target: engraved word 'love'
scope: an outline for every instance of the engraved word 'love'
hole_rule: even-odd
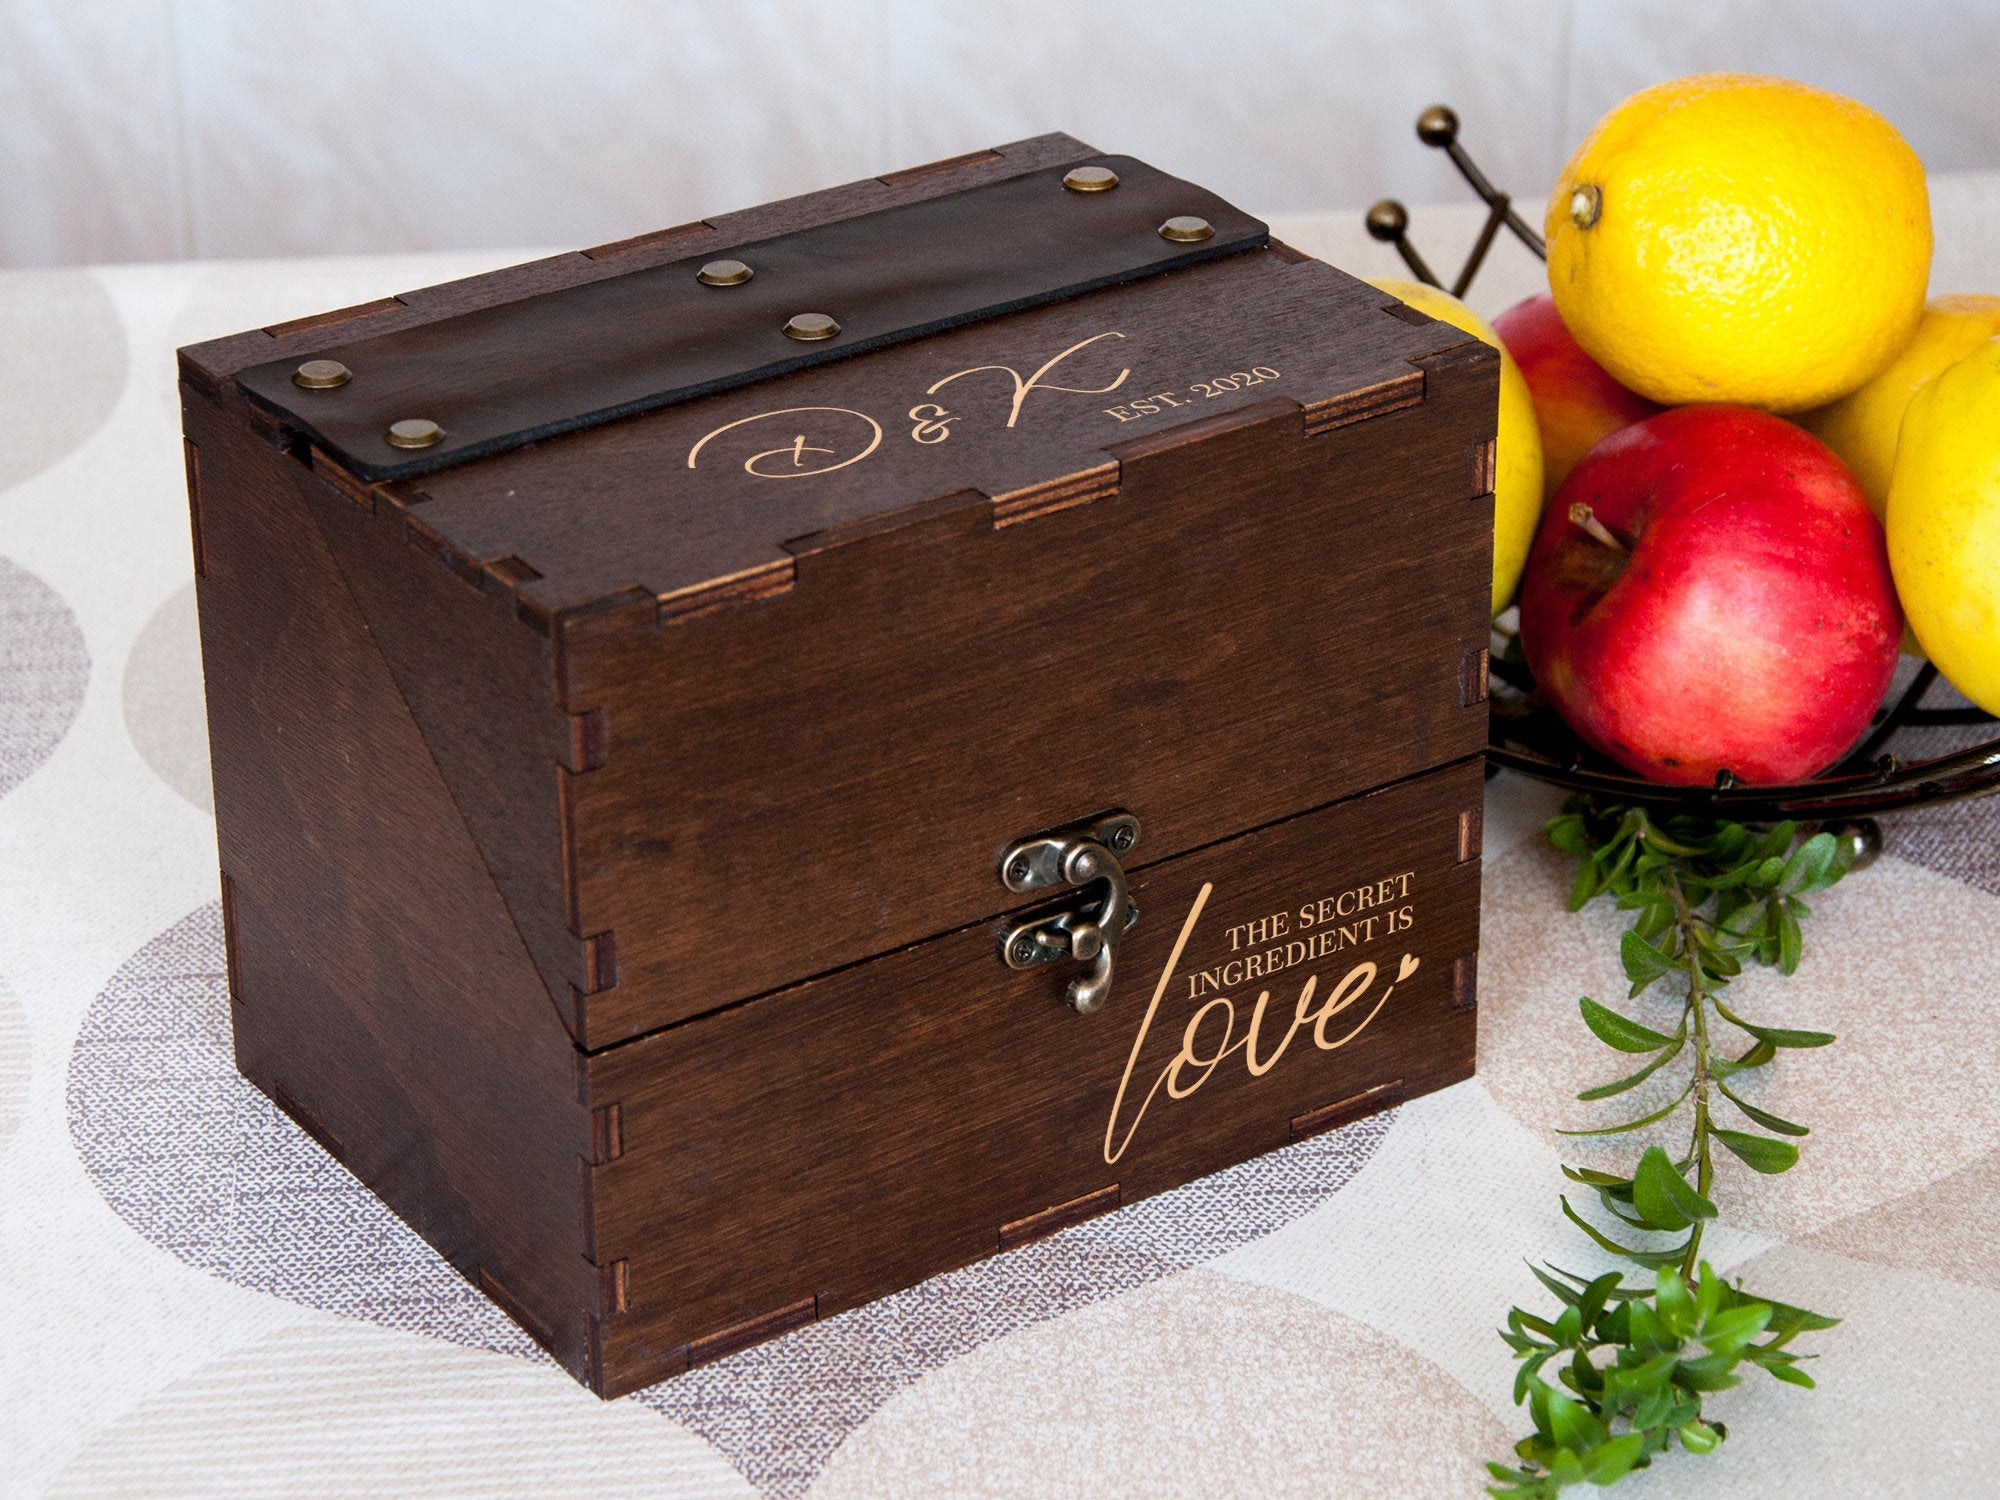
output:
[[[1355,1039],[1379,1013],[1397,985],[1419,969],[1420,959],[1412,953],[1403,953],[1395,978],[1381,992],[1365,1015],[1336,1037],[1329,1025],[1364,998],[1380,973],[1374,961],[1356,963],[1315,1006],[1318,975],[1305,979],[1290,1025],[1268,1054],[1260,1054],[1259,1044],[1271,992],[1260,992],[1243,1035],[1236,1035],[1236,1004],[1227,996],[1217,996],[1202,1004],[1187,1021],[1179,1050],[1154,1079],[1119,1139],[1118,1127],[1138,1060],[1169,984],[1213,888],[1204,883],[1188,913],[1138,1030],[1108,1118],[1103,1150],[1105,1163],[1116,1164],[1129,1146],[1156,1095],[1164,1088],[1169,1098],[1182,1099],[1198,1091],[1227,1057],[1239,1052],[1251,1077],[1262,1077],[1275,1067],[1300,1031],[1309,1027],[1314,1046],[1323,1051],[1337,1050]],[[1204,1033],[1215,1033],[1219,1030],[1205,1050]]]

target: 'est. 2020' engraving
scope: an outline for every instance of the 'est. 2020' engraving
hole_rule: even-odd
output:
[[[1320,1051],[1335,1051],[1353,1041],[1378,1015],[1397,986],[1418,970],[1421,960],[1413,952],[1402,953],[1393,978],[1375,996],[1367,1012],[1336,1035],[1335,1021],[1365,1000],[1381,973],[1376,961],[1357,962],[1320,997],[1318,972],[1305,978],[1289,1026],[1267,1054],[1259,1052],[1271,990],[1260,991],[1242,1034],[1238,1035],[1236,1002],[1220,992],[1200,1004],[1184,1025],[1180,1048],[1156,1075],[1119,1133],[1139,1059],[1214,887],[1204,883],[1189,910],[1136,1033],[1109,1112],[1103,1144],[1103,1161],[1115,1165],[1124,1154],[1161,1089],[1174,1101],[1196,1093],[1226,1059],[1240,1051],[1249,1076],[1259,1079],[1275,1068],[1302,1029]],[[1411,928],[1416,916],[1408,900],[1415,872],[1405,872],[1226,929],[1232,957],[1185,974],[1190,1002],[1220,988],[1260,979]]]

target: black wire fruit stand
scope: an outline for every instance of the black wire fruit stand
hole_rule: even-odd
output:
[[[1880,830],[1873,820],[1882,814],[1980,796],[2000,789],[2000,737],[1907,761],[1890,748],[1892,740],[1907,730],[1962,731],[1996,723],[1995,717],[1969,705],[1925,706],[1940,674],[1928,661],[1885,699],[1864,738],[1834,766],[1807,780],[1781,785],[1744,785],[1726,769],[1708,786],[1667,785],[1634,776],[1582,742],[1536,689],[1511,623],[1496,622],[1491,658],[1488,772],[1507,769],[1608,802],[1644,805],[1664,813],[1720,817],[1742,822],[1805,821],[1850,833],[1868,858],[1880,847]],[[1546,244],[1472,160],[1459,139],[1460,122],[1452,110],[1439,104],[1421,112],[1415,126],[1422,143],[1444,152],[1489,211],[1461,269],[1448,288],[1410,241],[1408,211],[1397,200],[1380,200],[1367,211],[1366,226],[1372,238],[1394,245],[1415,278],[1463,297],[1504,227],[1540,259],[1546,260]]]

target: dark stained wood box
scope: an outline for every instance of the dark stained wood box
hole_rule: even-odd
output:
[[[1046,138],[182,350],[181,374],[237,1055],[242,1071],[596,1391],[609,1396],[1471,1074],[1497,355],[1269,236],[1213,194],[1061,135]],[[799,341],[782,330],[795,313],[831,316],[836,336]],[[402,420],[437,424],[429,447],[384,440]],[[1108,191],[1065,187],[1073,168],[1116,172]],[[755,274],[717,287],[696,272],[733,259]]]

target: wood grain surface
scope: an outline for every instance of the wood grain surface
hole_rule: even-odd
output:
[[[566,707],[605,711],[609,748],[602,768],[568,780],[577,931],[615,933],[618,984],[582,1003],[585,1045],[597,1047],[1019,904],[996,880],[997,854],[1012,838],[1121,807],[1143,820],[1142,865],[1478,750],[1485,738],[1485,704],[1463,701],[1463,660],[1485,640],[1492,502],[1473,494],[1476,449],[1493,431],[1495,363],[1485,357],[1426,361],[1424,403],[1309,438],[1298,408],[1283,396],[1111,448],[1122,477],[1116,493],[1002,528],[979,491],[959,492],[855,531],[798,543],[794,586],[765,600],[658,627],[643,591],[622,608],[567,617],[557,636]]]
[[[623,1154],[590,1170],[596,1263],[626,1262],[627,1310],[598,1318],[597,1388],[610,1396],[684,1366],[691,1343],[814,1300],[820,1317],[989,1254],[1037,1214],[1099,1194],[1098,1209],[1139,1199],[1293,1139],[1295,1120],[1393,1083],[1332,1124],[1471,1075],[1475,1016],[1453,1004],[1454,961],[1478,946],[1478,861],[1459,862],[1459,814],[1483,795],[1477,758],[1151,867],[1132,883],[1143,918],[1122,943],[1112,999],[1100,1013],[1078,1017],[1061,1002],[1062,965],[1016,973],[997,958],[998,927],[987,922],[590,1056],[588,1099],[621,1107]],[[1338,1009],[1283,1040],[1301,1010],[1313,1018],[1331,1001]],[[1254,1044],[1244,1041],[1263,993],[1270,997]],[[1272,963],[1269,976],[1250,976],[1252,955]],[[1164,1076],[1185,1046],[1196,1061]]]
[[[1063,136],[988,154],[182,352],[187,453],[238,1061],[242,1070],[592,1388],[611,1395],[1467,1074],[1473,1054],[1482,702],[1467,687],[1486,637],[1497,355],[1451,328],[1385,312],[1381,294],[1282,247],[1233,256],[399,484],[366,484],[232,389],[233,369],[520,296],[1091,153]],[[1121,807],[1145,825],[1128,863],[1142,920],[1126,939],[1111,1007],[1082,1019],[1060,1004],[1068,964],[1015,973],[996,956],[1004,917],[1028,904],[996,878],[1010,839]],[[1256,1042],[1242,1040],[1266,977],[1272,996]]]
[[[196,393],[183,404],[188,439],[199,452],[206,574],[197,582],[220,854],[230,898],[228,940],[237,1062],[247,1077],[274,1098],[469,1278],[499,1289],[506,1309],[579,1374],[585,1362],[585,1311],[597,1303],[595,1273],[582,1256],[580,1161],[591,1154],[591,1114],[576,1100],[578,1057],[474,836],[366,623],[314,515],[352,502]]]

